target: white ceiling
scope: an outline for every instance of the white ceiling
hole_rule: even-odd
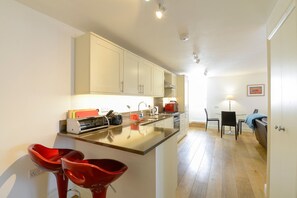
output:
[[[242,74],[266,71],[266,31],[265,24],[276,0],[166,0],[162,0],[166,9],[165,16],[160,20],[155,17],[154,13],[158,6],[156,0],[148,2],[141,0],[16,0],[85,32],[92,31],[137,54],[168,69],[177,73],[192,73],[196,71],[203,72],[207,68],[209,76]],[[179,36],[184,33],[188,33],[190,38],[187,42],[181,41]],[[197,64],[193,62],[193,51],[197,52],[201,62]]]

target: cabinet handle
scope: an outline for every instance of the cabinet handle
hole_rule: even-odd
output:
[[[144,94],[144,85],[142,85],[142,94]]]
[[[275,125],[274,129],[275,127],[276,131],[278,128],[278,131],[285,131],[285,127]]]

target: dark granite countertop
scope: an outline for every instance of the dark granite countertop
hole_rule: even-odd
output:
[[[179,131],[178,129],[168,128],[163,128],[155,127],[149,124],[167,118],[163,117],[156,120],[147,121],[138,123],[139,122],[134,122],[127,124],[119,126],[114,126],[104,129],[89,132],[81,134],[75,134],[64,132],[57,133],[60,136],[72,138],[78,140],[113,148],[137,154],[144,155],[155,148],[162,143],[174,135]]]

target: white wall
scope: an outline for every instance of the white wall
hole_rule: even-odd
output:
[[[255,108],[259,109],[259,113],[267,114],[268,101],[267,96],[267,73],[259,73],[257,74],[241,75],[237,76],[219,77],[209,77],[207,81],[207,108],[209,113],[211,117],[221,117],[217,113],[223,110],[228,110],[229,104],[225,99],[227,95],[233,95],[235,100],[231,102],[232,111],[233,109],[239,114],[248,114],[252,113]],[[254,97],[247,96],[247,85],[251,84],[265,84],[265,96],[252,96]],[[237,118],[245,118],[245,116],[239,117]]]
[[[152,97],[136,96],[130,96],[108,95],[95,95],[91,94],[93,95],[73,95],[72,98],[72,109],[79,109],[92,108],[99,109],[99,114],[104,115],[108,112],[107,111],[112,109],[116,112],[128,112],[129,110],[128,106],[126,105],[130,105],[130,111],[137,111],[139,102],[145,102],[147,105],[146,107],[145,104],[141,104],[139,107],[140,110],[143,110],[148,109],[148,104],[149,105],[153,106],[153,102],[154,102]]]
[[[214,77],[206,77],[202,75],[189,75],[189,118],[190,122],[205,122],[205,115],[204,108],[206,107],[208,111],[210,117],[216,117],[220,118],[219,112],[223,110],[228,110],[230,104],[225,99],[227,95],[233,95],[235,99],[231,104],[232,110],[236,111],[240,114],[248,114],[252,113],[255,108],[259,109],[259,113],[267,114],[267,107],[268,103],[267,94],[267,73],[258,73],[256,74],[240,75],[236,76]],[[249,97],[247,95],[247,84],[265,84],[265,96]],[[216,127],[214,122],[209,122],[210,127]],[[244,130],[249,130],[244,124]],[[245,116],[238,116],[238,118],[245,118]]]
[[[195,75],[190,75],[189,78],[189,121],[192,122],[204,122],[205,120],[204,108],[206,107],[207,93],[207,78],[202,74],[200,74]]]
[[[46,16],[40,14],[14,1],[0,1],[0,22],[1,26],[0,37],[0,65],[1,69],[0,76],[1,81],[0,86],[1,93],[0,112],[1,127],[0,150],[0,197],[42,197],[55,188],[54,178],[45,174],[39,177],[29,179],[28,175],[28,171],[35,167],[27,155],[27,145],[34,143],[41,143],[47,146],[53,146],[56,144],[67,147],[72,147],[71,142],[62,142],[56,141],[56,134],[58,130],[58,120],[65,118],[65,113],[71,106],[71,74],[73,40],[72,38],[81,33]]]
[[[58,121],[66,118],[66,113],[69,109],[89,107],[112,108],[117,111],[128,111],[126,104],[132,105],[132,110],[137,109],[137,103],[143,100],[151,104],[153,99],[144,97],[133,97],[87,96],[72,96],[73,91],[74,37],[83,33],[14,1],[6,0],[0,2],[0,22],[1,26],[0,37],[0,88],[1,92],[0,109],[1,136],[0,141],[0,197],[22,197],[26,198],[57,197],[55,178],[50,174],[43,174],[30,179],[28,175],[29,170],[35,167],[27,155],[27,148],[29,144],[40,143],[50,147],[74,147],[71,141],[67,141],[56,137],[58,130]]]

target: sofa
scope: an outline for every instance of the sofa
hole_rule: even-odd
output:
[[[254,131],[255,129],[255,134],[256,138],[261,145],[265,148],[267,148],[267,119],[265,116],[264,118],[256,119],[255,120],[255,126]]]

